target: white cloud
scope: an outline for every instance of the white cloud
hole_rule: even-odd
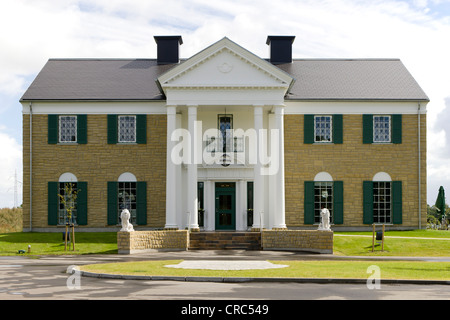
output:
[[[0,2],[0,27],[3,31],[0,35],[0,92],[20,97],[29,81],[31,75],[35,75],[49,58],[68,57],[128,57],[143,58],[156,56],[156,46],[153,35],[181,34],[184,42],[180,52],[182,57],[189,57],[208,46],[226,36],[263,58],[268,57],[268,47],[265,43],[267,35],[295,35],[294,56],[300,58],[400,58],[432,100],[428,107],[428,163],[431,170],[446,169],[446,164],[441,162],[436,145],[450,143],[450,130],[445,130],[447,125],[436,120],[450,113],[446,108],[445,99],[450,97],[450,61],[449,56],[450,12],[435,12],[441,8],[449,8],[449,0],[278,0],[220,0],[216,1],[202,0],[183,1],[179,0],[77,0],[16,0]],[[19,107],[1,106],[1,110],[15,110]],[[450,188],[450,175],[442,182]],[[436,181],[439,175],[429,175],[429,181]],[[429,188],[429,198],[436,192]]]
[[[4,132],[4,125],[0,129],[0,176],[3,179],[0,179],[0,208],[7,207],[13,207],[14,203],[14,185],[15,181],[14,176],[17,171],[18,180],[20,181],[22,176],[22,147],[17,142],[17,141]],[[17,192],[18,190],[18,205],[21,205],[22,190],[21,185],[18,185]]]

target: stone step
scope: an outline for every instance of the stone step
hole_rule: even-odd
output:
[[[261,250],[261,234],[258,232],[194,232],[190,234],[189,249],[192,250]]]

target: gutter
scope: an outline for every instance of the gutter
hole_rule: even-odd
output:
[[[33,116],[32,109],[32,102],[29,103],[30,113],[30,159],[30,179],[29,177],[30,183],[30,187],[29,191],[30,195],[30,206],[29,210],[30,220],[30,228],[29,232],[32,232],[32,193],[32,149],[32,114]]]
[[[421,110],[421,104],[422,103],[418,102],[418,206],[419,209],[418,214],[419,212],[418,220],[419,218],[418,224],[420,230],[421,228],[421,118],[420,114]]]

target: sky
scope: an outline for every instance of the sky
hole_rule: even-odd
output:
[[[182,58],[188,58],[226,36],[263,59],[269,57],[269,48],[266,43],[267,35],[294,35],[293,58],[400,58],[431,100],[427,107],[427,203],[433,206],[440,186],[450,191],[450,0],[198,0],[1,0],[0,6],[0,114],[0,208],[20,205],[22,201],[22,112],[19,100],[49,58],[156,58],[155,35],[181,35],[184,40],[179,52]],[[15,185],[17,185],[17,203],[15,203]]]

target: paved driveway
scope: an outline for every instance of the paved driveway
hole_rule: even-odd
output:
[[[247,260],[279,260],[316,259],[323,256],[292,253],[230,251],[226,252],[198,251],[200,252],[159,253],[144,255],[123,256],[115,255],[81,256],[50,256],[33,259],[25,257],[0,257],[0,300],[16,300],[41,299],[45,300],[106,299],[134,300],[138,299],[167,300],[200,300],[223,299],[227,300],[266,299],[270,300],[325,299],[349,299],[353,300],[362,299],[376,300],[387,299],[411,299],[450,300],[450,285],[394,285],[382,284],[380,289],[369,290],[365,284],[342,284],[286,283],[229,283],[128,280],[91,278],[85,277],[70,279],[71,275],[66,273],[68,266],[94,263],[139,260],[182,259],[200,260],[204,259]]]

